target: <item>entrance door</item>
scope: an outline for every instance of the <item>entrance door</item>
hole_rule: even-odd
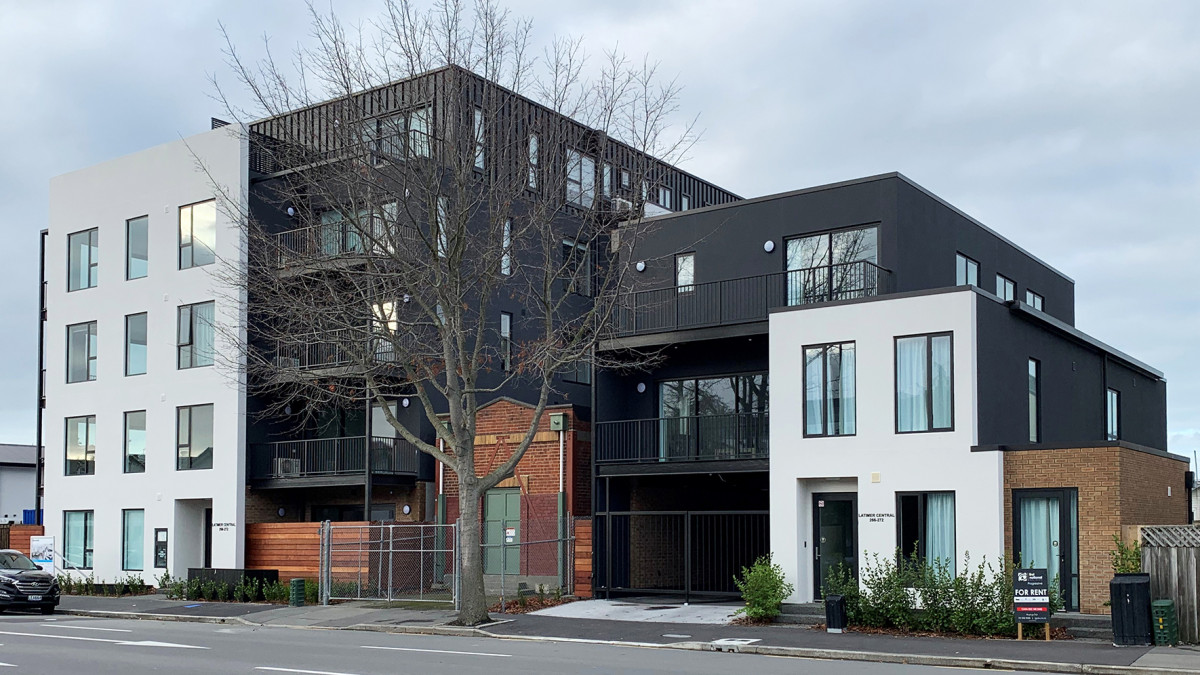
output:
[[[204,568],[212,568],[212,537],[213,511],[211,507],[207,507],[204,512],[204,533],[203,558]]]
[[[814,531],[814,594],[820,598],[823,582],[830,570],[842,565],[850,569],[852,574],[857,578],[857,513],[855,493],[815,493],[813,497]]]
[[[1077,543],[1077,490],[1073,488],[1059,489],[1013,490],[1014,508],[1014,552],[1020,566],[1026,568],[1047,568],[1052,583],[1056,582],[1067,610],[1078,610],[1079,591]]]
[[[503,574],[517,574],[519,570],[520,556],[520,489],[495,489],[486,493],[484,515],[485,522],[484,533],[485,554],[484,558],[485,574],[501,574],[501,563],[503,559]]]

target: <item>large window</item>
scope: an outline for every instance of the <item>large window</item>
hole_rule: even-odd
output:
[[[97,322],[93,321],[84,323],[67,326],[67,382],[72,383],[96,380],[97,369]]]
[[[1044,303],[1044,298],[1040,295],[1032,291],[1027,289],[1025,296],[1025,303],[1039,311],[1043,311]]]
[[[761,454],[766,451],[768,438],[767,416],[769,399],[767,373],[757,373],[710,378],[664,381],[659,383],[659,413],[660,453],[661,459],[722,458]]]
[[[792,306],[821,301],[850,299],[871,296],[877,293],[879,280],[876,267],[878,246],[876,225],[790,239],[786,241],[786,260],[788,304]]]
[[[177,407],[177,470],[211,469],[213,462],[213,404]]]
[[[1015,299],[1015,282],[997,273],[996,278],[996,295],[1006,302],[1011,301]]]
[[[381,119],[379,124],[380,138],[379,148],[382,154],[391,158],[402,159],[406,156],[415,157],[429,157],[431,153],[431,140],[430,123],[431,109],[427,106]],[[407,148],[404,146],[407,138]]]
[[[95,287],[98,282],[98,228],[79,232],[68,235],[68,291],[73,291]]]
[[[568,202],[587,208],[592,208],[595,198],[595,159],[568,148],[566,152],[567,165],[566,186],[566,198]]]
[[[956,285],[973,285],[978,286],[979,282],[979,264],[974,260],[960,253],[956,254]]]
[[[430,157],[432,146],[431,118],[432,112],[431,107],[425,106],[408,112],[408,131],[409,153],[411,157]]]
[[[146,277],[148,273],[148,217],[144,216],[128,220],[126,224],[126,280]]]
[[[63,532],[63,558],[68,566],[81,569],[91,569],[93,565],[93,551],[94,511],[64,511],[63,516],[64,527]]]
[[[146,466],[146,411],[124,412],[124,464],[123,469],[124,473],[144,473]]]
[[[128,571],[141,571],[144,567],[144,510],[136,509],[127,509],[123,512],[122,546],[123,551],[122,562],[122,569]]]
[[[1029,442],[1034,443],[1040,442],[1041,435],[1040,414],[1040,361],[1030,358],[1028,362],[1028,404]]]
[[[695,254],[690,252],[689,253],[677,254],[675,257],[675,275],[676,287],[679,292],[684,293],[690,292],[694,290],[695,278]]]
[[[564,238],[562,246],[563,264],[563,274],[567,292],[587,296],[591,296],[591,267],[589,251],[587,244]]]
[[[949,430],[953,428],[952,353],[952,335],[947,333],[896,338],[896,429],[899,433]]]
[[[510,371],[512,367],[512,314],[503,311],[500,316],[500,327],[499,331],[500,341],[500,349],[501,369],[506,372]]]
[[[953,575],[956,568],[955,507],[955,492],[920,492],[916,493],[897,493],[896,519],[899,550],[903,560],[919,559],[934,565],[943,566]]]
[[[854,435],[856,430],[855,383],[855,342],[806,347],[804,367],[805,395],[804,414],[805,436],[823,436]]]
[[[96,417],[92,415],[66,418],[65,466],[65,474],[69,476],[80,475],[95,475],[95,455]]]
[[[215,302],[210,302],[179,306],[178,311],[178,335],[177,339],[178,369],[185,369],[212,365],[214,358],[215,330]]]
[[[186,269],[215,263],[216,229],[216,204],[215,199],[179,208],[179,269]]]
[[[1118,440],[1120,437],[1120,392],[1111,388],[1106,390],[1106,440]]]
[[[132,314],[125,317],[125,376],[139,375],[147,373],[147,313]]]

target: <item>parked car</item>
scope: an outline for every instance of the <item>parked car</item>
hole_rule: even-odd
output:
[[[49,573],[44,571],[22,552],[10,549],[0,550],[0,612],[10,608],[39,608],[43,614],[52,614],[60,601],[60,591],[57,579]]]

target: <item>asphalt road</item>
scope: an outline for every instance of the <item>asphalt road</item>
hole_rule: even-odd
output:
[[[376,675],[450,673],[461,675],[609,673],[724,675],[729,673],[843,675],[970,674],[974,671],[884,664],[861,663],[573,643],[390,634],[340,630],[311,630],[194,623],[98,619],[60,615],[52,617],[7,614],[0,616],[0,673],[88,675],[146,673],[218,673],[326,675]]]

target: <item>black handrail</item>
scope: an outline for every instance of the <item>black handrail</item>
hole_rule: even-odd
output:
[[[767,412],[755,412],[721,415],[702,415],[603,422],[596,423],[596,463],[621,463],[703,461],[738,459],[763,459],[769,457],[769,416]]]
[[[314,476],[365,474],[367,438],[363,436],[273,442],[256,445],[251,448],[251,479],[278,479]],[[371,467],[372,473],[407,475],[416,475],[418,471],[418,449],[403,438],[371,436],[370,441]]]

